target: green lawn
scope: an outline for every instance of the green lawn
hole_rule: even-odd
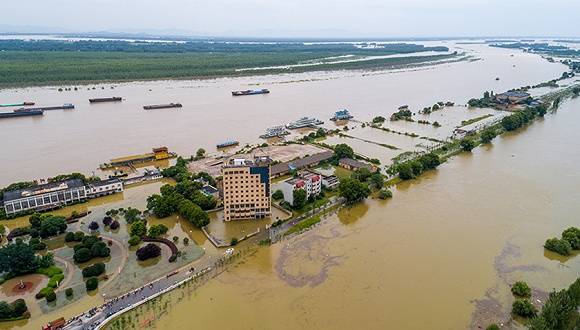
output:
[[[309,218],[291,227],[284,235],[290,235],[294,233],[299,232],[316,224],[320,222],[321,220],[319,216],[314,216],[316,217]]]

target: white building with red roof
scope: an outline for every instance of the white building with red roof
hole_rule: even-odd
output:
[[[276,185],[275,190],[280,190],[283,192],[285,201],[291,204],[293,204],[294,191],[300,189],[305,189],[307,198],[311,196],[316,196],[322,192],[322,178],[320,174],[309,172],[303,172],[296,177],[286,180]]]

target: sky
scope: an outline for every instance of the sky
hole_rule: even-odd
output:
[[[398,37],[521,36],[541,36],[580,37],[580,0],[203,0],[4,0],[1,6],[3,14],[0,23],[0,32],[116,32],[228,37],[371,37],[394,38]]]

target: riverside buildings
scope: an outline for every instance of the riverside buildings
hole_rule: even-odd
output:
[[[257,219],[271,217],[270,188],[271,187],[269,162],[265,159],[256,158],[254,161],[243,159],[234,159],[230,161],[228,165],[222,168],[224,216],[224,221],[247,219]]]

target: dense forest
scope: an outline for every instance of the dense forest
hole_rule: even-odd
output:
[[[449,50],[445,47],[426,47],[422,45],[401,43],[381,45],[381,47],[362,48],[350,43],[325,44],[275,43],[268,44],[212,42],[139,42],[117,41],[78,41],[74,42],[49,40],[33,41],[11,40],[0,40],[0,87],[12,87],[34,85],[56,85],[108,81],[123,81],[157,79],[199,78],[324,70],[354,69],[392,67],[443,59],[455,56],[444,52]],[[380,56],[398,54],[406,54],[427,51],[443,52],[439,55],[378,59],[361,62],[338,63],[287,69],[276,69],[242,72],[237,70],[247,68],[292,65],[337,56],[351,55],[360,58],[367,56]]]

